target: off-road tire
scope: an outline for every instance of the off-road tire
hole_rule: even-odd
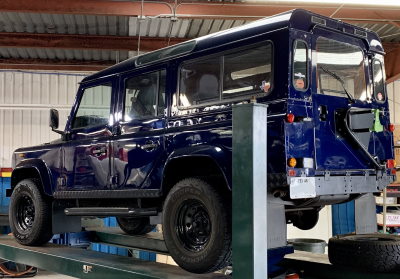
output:
[[[9,223],[14,236],[19,244],[30,246],[39,246],[45,244],[52,238],[52,215],[51,200],[47,197],[45,197],[39,189],[40,185],[40,181],[36,179],[26,179],[19,182],[16,186],[11,196],[9,208]]]
[[[153,231],[156,226],[157,225],[151,225],[149,222],[149,217],[136,218],[130,217],[117,217],[117,222],[120,228],[126,233],[130,235],[143,235]]]
[[[200,179],[196,178],[187,178],[177,183],[170,191],[165,201],[163,211],[163,232],[165,242],[170,254],[178,265],[182,268],[190,272],[197,273],[207,273],[216,271],[225,267],[231,263],[231,210],[230,205],[211,185]],[[202,242],[198,239],[206,239],[203,244],[193,243],[193,239]]]
[[[400,236],[381,234],[367,234],[363,235],[346,235],[333,237],[329,240],[328,249],[328,254],[330,262],[333,264],[358,268],[375,272],[393,272],[400,271]]]

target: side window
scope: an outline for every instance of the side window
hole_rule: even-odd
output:
[[[386,100],[385,90],[384,79],[382,63],[377,59],[375,59],[374,58],[372,68],[373,66],[373,78],[374,92],[374,96],[376,100],[382,102]]]
[[[246,49],[234,52],[224,53],[208,58],[198,59],[194,62],[184,63],[180,70],[179,93],[179,106],[185,107],[218,101],[225,99],[238,97],[248,95],[255,95],[262,94],[265,96],[271,92],[272,88],[272,73],[273,47],[271,43],[266,42],[262,45],[250,47]]]
[[[165,93],[166,71],[162,71],[149,73],[129,78],[125,82],[125,98],[124,117],[124,121],[129,121],[133,119],[141,119],[164,114],[165,98]]]
[[[271,81],[272,83],[272,45],[269,43],[264,45],[230,54],[224,56],[224,76],[222,98],[229,98],[244,95],[251,93],[255,94],[262,93],[270,93],[272,88]]]
[[[190,106],[217,100],[219,100],[220,84],[220,61],[221,57],[211,58],[205,59],[191,63],[184,64],[181,68],[180,73],[180,83],[179,92],[180,90],[179,98],[180,98],[179,102],[180,106]]]
[[[305,42],[296,40],[294,43],[293,56],[293,85],[296,90],[303,91],[307,89],[308,87],[308,80],[307,57],[307,46]]]
[[[72,129],[84,128],[88,128],[98,126],[105,126],[108,124],[110,116],[111,104],[112,86],[113,85],[109,84],[102,85],[86,88],[83,93],[80,102],[78,110],[72,123]]]

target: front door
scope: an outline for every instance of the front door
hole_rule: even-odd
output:
[[[63,154],[64,156],[64,171],[66,183],[58,187],[58,190],[77,191],[88,191],[105,190],[110,188],[110,157],[111,139],[112,135],[111,130],[113,97],[117,81],[111,78],[99,82],[82,85],[77,96],[77,103],[74,108],[70,118],[67,124],[70,138],[64,146]]]
[[[123,190],[130,190],[130,194],[140,196],[144,195],[148,196],[153,194],[158,195],[161,182],[160,168],[164,159],[164,154],[165,102],[166,74],[166,69],[160,69],[145,73],[129,73],[121,77],[120,82],[120,86],[119,105],[122,112],[120,121],[116,124],[118,127],[118,132],[113,139],[113,173],[116,183],[113,187]]]

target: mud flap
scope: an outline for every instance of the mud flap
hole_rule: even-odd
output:
[[[376,204],[375,199],[372,193],[368,193],[370,194],[366,194],[355,200],[355,220],[356,234],[364,234],[373,233],[377,232],[377,223],[376,208]]]

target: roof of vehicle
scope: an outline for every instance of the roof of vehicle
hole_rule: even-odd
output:
[[[383,49],[381,41],[376,33],[359,27],[317,14],[301,9],[297,9],[286,12],[258,20],[245,25],[218,32],[201,37],[168,47],[131,58],[96,73],[85,78],[82,82],[88,82],[100,78],[124,72],[133,70],[142,66],[154,64],[162,60],[166,60],[170,58],[219,46],[240,40],[244,38],[248,38],[285,28],[292,28],[308,32],[312,30],[316,24],[323,25],[327,28],[341,31],[349,35],[361,37],[367,41],[370,48],[370,50],[383,53]]]

